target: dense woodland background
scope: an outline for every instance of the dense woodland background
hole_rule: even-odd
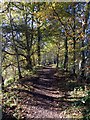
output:
[[[3,5],[2,10],[0,16],[3,18],[0,21],[2,29],[2,75],[3,79],[2,84],[3,89],[6,89],[3,87],[7,87],[10,83],[12,84],[20,79],[21,79],[32,74],[35,74],[37,70],[48,66],[52,68],[56,68],[61,71],[65,72],[69,72],[69,73],[77,82],[82,83],[88,83],[89,85],[90,79],[90,3],[78,2],[77,3],[73,2],[74,3],[64,2],[59,3],[49,2],[51,3],[43,2],[30,3],[24,2],[5,2]]]

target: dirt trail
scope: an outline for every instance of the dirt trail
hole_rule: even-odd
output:
[[[13,92],[15,96],[17,100],[16,99],[17,103],[16,106],[10,107],[9,108],[7,107],[5,111],[3,120],[14,120],[14,118],[11,118],[11,116],[13,117],[15,113],[18,116],[19,120],[30,120],[31,118],[35,119],[36,118],[42,118],[40,119],[47,118],[69,118],[81,118],[83,115],[82,110],[83,110],[82,108],[74,107],[75,102],[79,100],[83,96],[78,96],[75,92],[75,96],[73,96],[74,88],[78,88],[78,85],[76,80],[71,76],[69,72],[61,71],[54,68],[47,67],[42,69],[37,70],[36,75],[28,76],[23,78],[19,80],[18,81],[15,85],[15,87],[13,83],[13,87],[8,88],[8,91],[11,91],[12,94]],[[15,119],[16,120],[17,120],[16,117],[15,115]],[[82,90],[81,92],[83,92]]]
[[[29,120],[31,118],[64,118],[65,116],[64,117],[65,110],[68,106],[68,103],[65,101],[63,101],[63,98],[65,94],[63,93],[66,93],[62,90],[66,89],[64,88],[63,87],[63,83],[65,83],[65,80],[64,82],[62,78],[61,84],[62,85],[58,87],[58,81],[57,77],[55,77],[56,69],[52,68],[45,68],[41,70],[38,70],[38,75],[39,77],[28,79],[22,80],[21,83],[22,85],[27,86],[28,89],[30,86],[33,86],[33,89],[28,90],[22,89],[17,89],[19,92],[19,96],[21,96],[20,100],[21,99],[22,99],[21,102],[23,110],[23,115],[24,119]],[[62,91],[59,91],[60,87],[62,87],[61,89]]]

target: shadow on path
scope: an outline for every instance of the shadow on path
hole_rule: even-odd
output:
[[[19,84],[23,87],[11,89],[18,94],[18,99],[19,97],[22,107],[23,111],[24,120],[29,120],[31,118],[64,118],[64,113],[65,109],[66,109],[70,106],[71,102],[69,101],[65,101],[64,98],[68,98],[69,96],[68,92],[70,89],[69,90],[66,84],[67,82],[67,76],[62,76],[63,74],[64,73],[60,73],[62,74],[59,78],[56,76],[55,75],[57,71],[57,69],[48,67],[37,71],[38,77],[34,77],[28,78],[30,77],[20,79],[19,82]]]

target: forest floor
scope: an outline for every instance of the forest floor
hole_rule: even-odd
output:
[[[41,69],[37,70],[37,71],[35,76],[28,76],[19,80],[17,85],[16,83],[14,86],[15,87],[10,87],[10,90],[14,92],[14,96],[16,96],[17,102],[16,100],[16,105],[12,105],[11,108],[9,108],[7,107],[5,111],[9,111],[6,113],[11,114],[12,114],[19,119],[19,118],[25,120],[30,120],[31,118],[35,119],[36,118],[79,118],[83,117],[82,109],[83,111],[84,107],[75,107],[75,102],[77,101],[86,94],[84,90],[78,91],[78,85],[76,80],[73,79],[75,78],[68,73],[63,71],[59,71],[55,68],[48,67]],[[2,119],[6,120],[5,116],[5,112],[4,114],[4,118]],[[6,118],[8,119],[9,116]],[[10,117],[9,119],[10,120]]]

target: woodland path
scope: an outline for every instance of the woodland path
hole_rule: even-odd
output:
[[[66,78],[62,76],[58,79],[55,75],[55,74],[57,70],[54,68],[50,68],[48,67],[37,71],[38,77],[34,77],[30,79],[29,78],[21,80],[20,83],[28,88],[31,86],[34,86],[30,90],[18,89],[19,93],[19,95],[21,95],[20,99],[22,99],[21,102],[21,103],[23,106],[23,115],[24,119],[29,120],[31,118],[64,118],[65,110],[70,105],[69,102],[63,100],[64,97],[66,97],[67,91],[67,89],[65,83]]]
[[[21,109],[17,112],[22,116],[23,120],[30,120],[31,118],[35,119],[36,118],[66,118],[66,110],[70,107],[72,106],[72,101],[70,101],[70,100],[72,96],[70,96],[69,91],[71,91],[73,90],[73,86],[68,86],[68,80],[69,80],[73,77],[64,73],[66,72],[60,71],[60,75],[58,78],[57,73],[58,70],[55,68],[45,67],[47,68],[45,68],[38,70],[37,71],[37,76],[35,76],[23,78],[19,80],[19,85],[18,87],[13,89],[15,93],[20,101],[18,103],[18,107],[19,105]]]

